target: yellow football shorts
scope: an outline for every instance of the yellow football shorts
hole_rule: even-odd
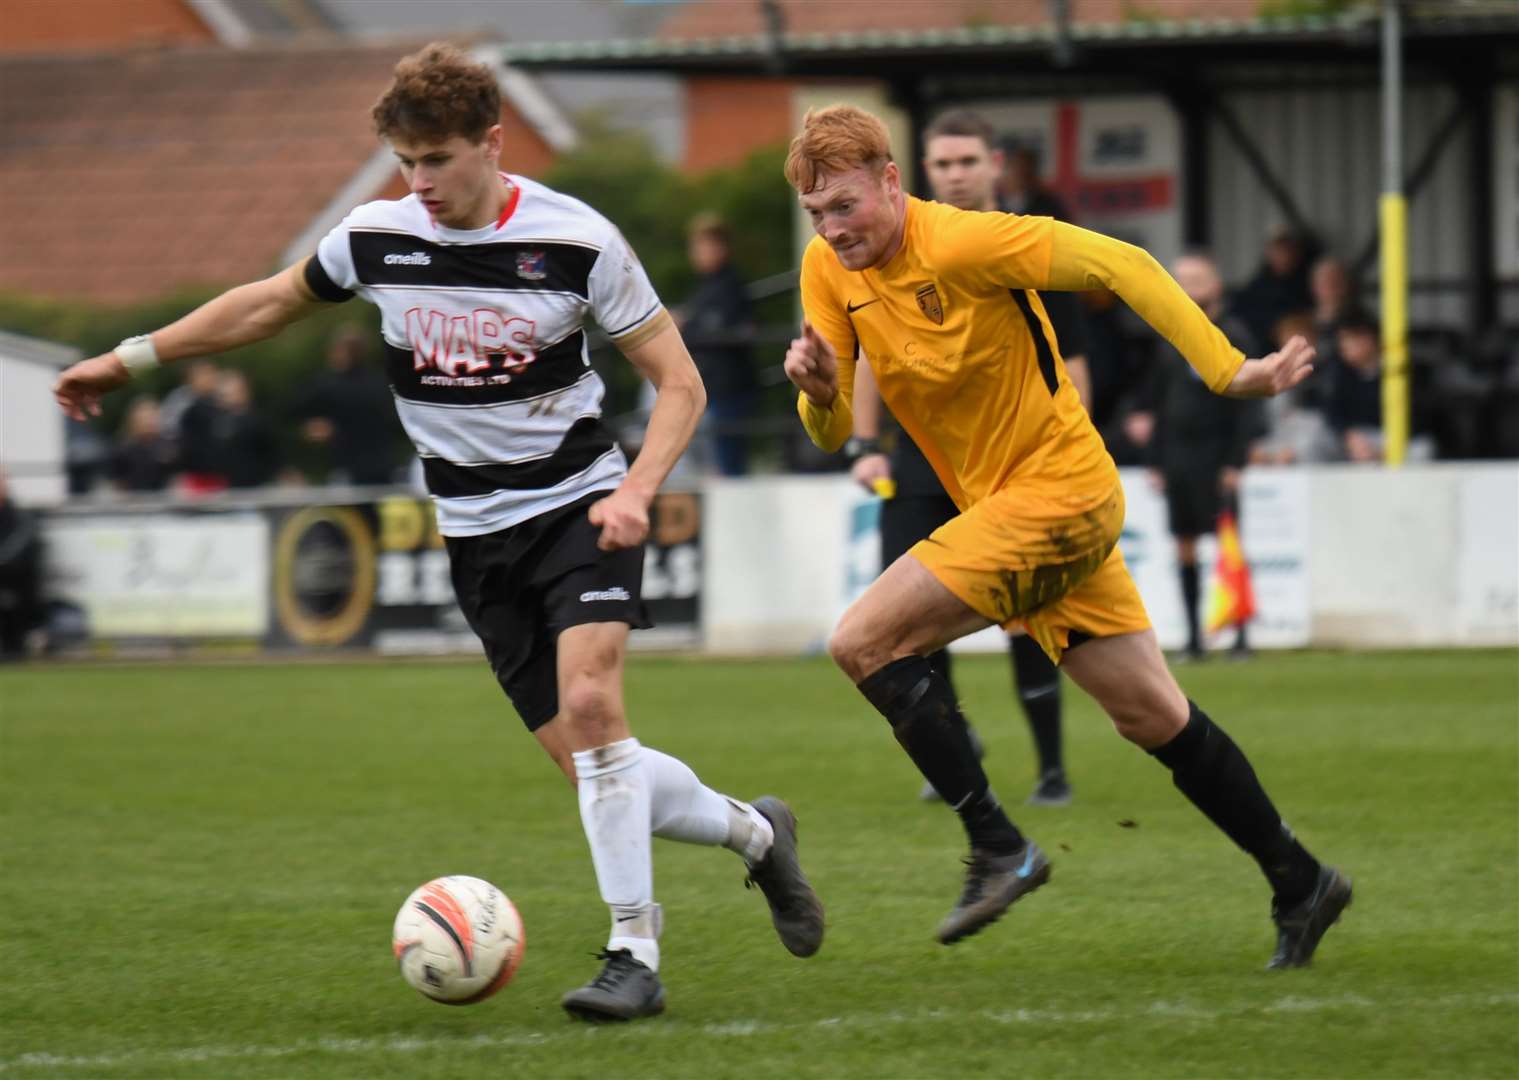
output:
[[[908,551],[957,597],[981,615],[1009,630],[1024,628],[1057,664],[1068,645],[1072,630],[1096,638],[1146,630],[1151,624],[1117,544],[1126,510],[1122,489],[1116,487],[1106,500],[1083,512],[1072,515],[1069,507],[1008,488],[981,500]]]

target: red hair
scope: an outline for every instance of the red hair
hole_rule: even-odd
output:
[[[851,105],[837,105],[807,111],[802,130],[791,142],[784,168],[786,179],[801,194],[817,189],[825,173],[837,173],[865,167],[878,177],[892,158],[889,134],[883,122],[871,113]]]

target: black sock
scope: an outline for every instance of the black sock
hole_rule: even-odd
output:
[[[951,692],[958,702],[958,696],[955,692],[953,684],[952,663],[951,655],[947,649],[942,649],[927,656],[926,659],[932,669],[949,684]]]
[[[1033,638],[1025,634],[1009,638],[1017,692],[1029,724],[1038,756],[1040,775],[1056,769],[1063,772],[1061,737],[1061,688],[1058,668]]]
[[[1174,783],[1211,821],[1257,861],[1282,905],[1289,907],[1309,895],[1316,883],[1320,867],[1282,821],[1241,749],[1190,700],[1190,714],[1186,726],[1167,744],[1149,752],[1172,771]]]
[[[1195,653],[1202,651],[1199,607],[1200,591],[1198,566],[1194,563],[1179,565],[1184,607],[1188,626],[1188,650]]]
[[[1247,624],[1242,622],[1236,625],[1236,639],[1233,646],[1234,650],[1241,652],[1247,651],[1249,649],[1247,633]]]
[[[975,754],[967,727],[949,685],[923,657],[907,657],[889,663],[860,682],[858,689],[891,724],[895,737],[924,776],[963,820],[972,847],[996,854],[1008,854],[1019,850],[1026,841],[1003,811]]]

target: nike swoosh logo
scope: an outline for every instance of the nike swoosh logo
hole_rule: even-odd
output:
[[[616,917],[614,922],[620,923],[638,918],[637,914],[626,916]]]
[[[1023,863],[1016,872],[1020,878],[1024,878],[1028,877],[1033,867],[1035,854],[1032,849],[1027,854]]]
[[[880,297],[870,300],[858,305],[846,302],[846,310],[848,314],[852,314],[861,309],[872,304],[880,302]]]

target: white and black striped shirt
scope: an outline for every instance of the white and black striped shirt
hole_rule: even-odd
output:
[[[589,364],[584,322],[590,316],[623,348],[635,346],[665,327],[669,319],[640,264],[617,229],[592,207],[514,174],[511,199],[497,223],[473,230],[455,230],[436,224],[416,197],[362,204],[322,240],[306,269],[306,284],[322,299],[339,302],[357,294],[380,307],[387,368],[400,420],[416,446],[444,536],[472,536],[498,531],[597,491],[614,489],[626,473],[627,461],[600,419],[605,386]]]

